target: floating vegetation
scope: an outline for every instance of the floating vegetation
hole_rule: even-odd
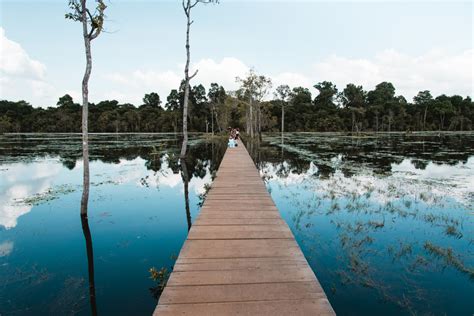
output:
[[[445,231],[447,235],[455,237],[459,239],[463,237],[462,233],[457,230],[456,226],[452,225],[448,225]]]
[[[158,271],[155,267],[149,268],[150,278],[151,279],[157,283],[157,285],[149,289],[153,297],[157,300],[158,300],[165,287],[171,273],[172,272],[169,272],[167,268],[163,267],[159,270]]]
[[[198,206],[201,207],[202,207],[204,203],[208,193],[210,191],[212,183],[205,183],[203,189],[203,193],[199,194],[198,198],[199,198]]]
[[[427,288],[425,283],[430,281],[436,262],[431,256],[435,256],[447,265],[446,260],[469,276],[473,268],[463,267],[462,258],[453,253],[472,254],[473,238],[464,238],[471,232],[474,222],[471,211],[474,207],[474,194],[470,185],[474,176],[474,133],[465,134],[463,143],[431,138],[430,133],[399,137],[396,133],[388,137],[372,135],[356,139],[339,135],[314,133],[302,134],[289,133],[283,146],[278,136],[268,136],[264,138],[271,144],[260,152],[269,152],[275,145],[283,150],[270,154],[267,163],[264,158],[260,167],[274,196],[284,196],[286,202],[277,205],[283,214],[293,219],[290,225],[316,273],[324,276],[323,287],[330,289],[332,303],[338,304],[338,296],[345,297],[346,293],[359,287],[370,289],[374,294],[367,294],[373,305],[380,301],[397,306],[404,314],[430,314],[441,301],[445,301],[445,289]],[[451,244],[451,252],[443,248],[437,251],[425,247],[420,240],[432,235]],[[449,282],[462,285],[465,280],[450,276]],[[459,310],[466,311],[466,303]],[[451,149],[461,143],[461,148]]]
[[[76,186],[68,185],[64,184],[53,188],[49,188],[44,192],[35,194],[32,196],[22,199],[15,200],[16,203],[22,205],[30,205],[34,206],[49,202],[57,199],[64,195],[75,192],[78,188]]]
[[[465,266],[462,261],[460,256],[455,254],[452,248],[443,248],[439,246],[435,245],[428,241],[424,245],[424,249],[428,251],[431,254],[438,258],[443,259],[446,265],[448,265],[469,276],[471,280],[474,280],[474,268]]]

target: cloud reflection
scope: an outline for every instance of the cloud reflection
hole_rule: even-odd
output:
[[[7,164],[2,166],[0,188],[0,225],[7,229],[14,228],[17,224],[17,219],[31,210],[32,206],[21,202],[34,195],[45,193],[50,187],[55,176],[59,174],[62,168],[58,161],[52,160],[46,161],[38,161],[30,164],[20,163]]]

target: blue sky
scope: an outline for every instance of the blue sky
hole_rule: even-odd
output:
[[[192,64],[200,71],[193,84],[202,83],[206,86],[215,81],[222,84],[228,89],[236,89],[235,76],[243,76],[251,66],[258,72],[271,77],[275,86],[282,83],[310,87],[321,80],[332,80],[341,90],[349,82],[361,84],[368,90],[383,80],[393,81],[399,93],[411,99],[417,91],[428,89],[434,93],[473,95],[473,2],[439,1],[410,2],[406,1],[389,2],[383,1],[222,1],[217,5],[198,5],[193,12],[194,23],[191,32]],[[114,0],[108,2],[106,32],[93,42],[93,54],[94,62],[90,88],[92,102],[113,97],[122,102],[140,103],[144,93],[156,90],[165,100],[170,89],[176,87],[182,75],[185,58],[184,44],[185,18],[179,1],[128,1]],[[65,20],[64,15],[67,11],[67,1],[6,1],[0,0],[2,35],[0,81],[0,97],[13,100],[24,99],[38,106],[50,106],[55,104],[59,96],[69,93],[78,99],[85,64],[80,24]]]

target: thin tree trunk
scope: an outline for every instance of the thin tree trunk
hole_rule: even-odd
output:
[[[379,123],[378,116],[378,112],[376,112],[376,132],[380,131],[379,130]]]
[[[282,111],[281,128],[281,137],[282,151],[283,153],[284,136],[284,116],[285,118],[284,112],[285,114],[284,109],[284,100],[282,103]]]
[[[214,104],[211,109],[211,126],[212,136],[214,136]]]
[[[88,219],[86,215],[81,215],[81,220],[83,233],[85,238],[88,267],[89,287],[89,294],[91,310],[93,316],[97,315],[97,307],[95,289],[94,266],[93,247],[91,234],[88,222]]]
[[[285,116],[284,107],[284,103],[282,103],[282,114],[281,127],[281,131],[283,135],[284,132],[284,120]]]
[[[188,141],[187,120],[188,114],[189,92],[189,83],[190,79],[189,75],[190,53],[189,35],[190,31],[191,22],[190,18],[191,4],[191,0],[187,0],[187,6],[185,11],[187,18],[186,43],[186,50],[187,58],[185,68],[185,85],[183,111],[183,141],[180,156],[183,159],[186,155]]]
[[[89,163],[88,133],[88,84],[91,72],[92,66],[91,45],[91,41],[88,32],[87,21],[86,0],[81,0],[82,12],[83,35],[84,39],[86,58],[86,68],[82,83],[82,97],[83,101],[82,118],[82,137],[83,159],[83,191],[81,201],[81,214],[87,215],[87,211],[89,195],[90,178]]]
[[[426,125],[427,109],[428,107],[426,106],[425,108],[423,122],[423,130],[426,131]]]
[[[258,106],[258,129],[259,139],[262,140],[262,136],[261,121],[261,105],[259,101]]]
[[[250,97],[250,108],[249,112],[250,124],[250,135],[252,139],[254,136],[254,127],[253,116],[253,112],[252,97]]]

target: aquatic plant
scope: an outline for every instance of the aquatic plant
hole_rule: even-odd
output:
[[[436,257],[444,260],[445,264],[451,266],[459,271],[468,275],[471,280],[474,279],[474,268],[465,266],[460,257],[460,256],[455,254],[452,248],[443,248],[432,243],[427,240],[424,245],[424,249],[429,253]]]
[[[152,294],[154,298],[158,300],[165,287],[171,273],[172,272],[169,272],[167,268],[163,267],[159,270],[158,271],[155,267],[149,268],[150,278],[151,279],[157,283],[157,285],[149,289]]]

